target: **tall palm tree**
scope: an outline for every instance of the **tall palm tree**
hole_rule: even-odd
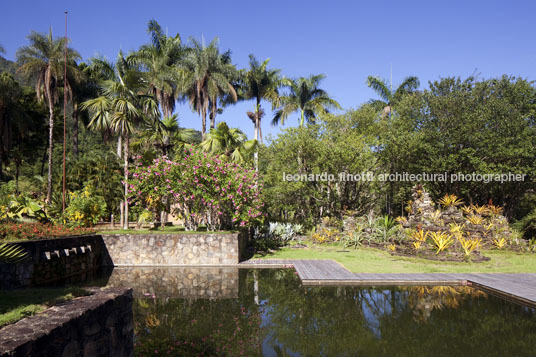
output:
[[[272,110],[278,106],[279,92],[279,88],[281,85],[281,79],[280,74],[281,70],[277,69],[266,69],[270,60],[269,58],[260,63],[253,54],[249,54],[249,68],[244,77],[244,95],[245,99],[254,99],[255,103],[254,112],[247,112],[248,117],[251,119],[254,125],[254,138],[262,144],[263,140],[262,137],[261,120],[265,113],[261,106],[261,100],[266,100],[272,103]]]
[[[367,81],[367,86],[371,88],[380,96],[381,100],[370,100],[369,103],[373,105],[378,111],[382,111],[382,117],[390,117],[393,110],[393,106],[405,95],[414,91],[419,87],[420,83],[417,77],[413,76],[406,77],[402,83],[393,91],[392,86],[390,88],[387,84],[386,81],[378,77],[372,76],[368,76]]]
[[[253,151],[256,147],[258,141],[254,139],[248,141],[246,135],[240,130],[236,128],[229,128],[225,122],[220,122],[215,129],[211,129],[209,134],[207,134],[206,139],[201,142],[201,147],[203,151],[229,158],[232,162],[239,163],[244,163],[246,159]]]
[[[183,75],[183,80],[181,81],[185,95],[188,99],[191,106],[200,116],[202,120],[202,135],[204,140],[206,133],[206,117],[210,109],[211,128],[214,128],[215,122],[215,117],[218,110],[217,106],[218,98],[225,95],[229,95],[235,102],[238,98],[232,82],[233,70],[234,66],[230,62],[230,51],[220,55],[218,47],[218,39],[216,38],[207,46],[200,43],[195,39],[191,39],[192,47],[181,66]]]
[[[181,39],[178,33],[174,37],[165,35],[157,21],[153,19],[149,21],[147,31],[151,38],[151,43],[144,45],[136,52],[129,56],[128,60],[134,63],[141,65],[144,71],[144,75],[148,83],[150,92],[157,100],[160,106],[162,112],[163,118],[170,117],[173,113],[178,93],[177,83],[179,79],[179,74],[175,65],[183,58],[185,51],[181,45]]]
[[[319,75],[312,75],[307,78],[301,77],[296,80],[292,80],[284,78],[282,81],[283,85],[289,87],[289,94],[280,97],[279,101],[280,105],[272,120],[272,125],[283,124],[290,114],[298,111],[300,115],[299,127],[303,126],[306,120],[314,123],[318,115],[328,113],[331,108],[340,109],[339,103],[330,97],[327,92],[319,87],[320,82],[326,77],[321,74]]]
[[[55,121],[54,109],[54,105],[58,102],[60,83],[63,77],[64,65],[64,58],[65,38],[62,37],[54,39],[51,28],[48,34],[43,34],[32,31],[28,37],[30,44],[19,48],[16,55],[19,66],[18,71],[29,77],[36,78],[36,83],[35,87],[38,100],[44,100],[49,110],[49,134],[48,173],[46,203],[50,203],[52,195],[52,180],[53,150],[54,144],[53,139],[54,119]],[[81,58],[78,52],[68,47],[67,52],[67,70],[74,72],[73,64],[76,60]],[[64,95],[70,95],[72,88],[68,78],[64,85],[65,91]]]
[[[120,50],[114,69],[114,78],[105,80],[101,84],[102,89],[100,97],[82,103],[82,108],[88,110],[92,115],[89,127],[95,127],[108,126],[123,139],[124,179],[123,228],[128,230],[128,203],[127,199],[128,191],[129,139],[137,124],[148,119],[152,120],[159,115],[157,104],[153,97],[142,94],[147,92],[147,87],[141,73],[134,67],[130,66]],[[99,66],[105,63],[98,63]]]

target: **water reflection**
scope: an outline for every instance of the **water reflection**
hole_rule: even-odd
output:
[[[169,355],[282,356],[425,355],[520,355],[533,355],[533,342],[536,335],[536,317],[533,309],[516,305],[467,287],[303,287],[293,270],[183,269],[159,269],[137,268],[133,269],[116,269],[110,277],[108,285],[134,286],[135,296],[134,312],[137,355]]]

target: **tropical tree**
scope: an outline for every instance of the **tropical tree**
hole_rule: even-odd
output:
[[[393,110],[393,106],[402,99],[403,96],[414,91],[419,87],[420,83],[417,77],[413,76],[406,77],[402,83],[393,91],[392,84],[390,88],[386,83],[386,81],[378,77],[372,76],[368,76],[367,81],[367,86],[371,88],[380,96],[381,100],[373,99],[368,102],[375,107],[378,111],[382,111],[382,118],[387,116],[390,118]]]
[[[320,82],[326,77],[321,74],[319,75],[312,75],[306,78],[302,76],[296,80],[284,78],[281,83],[289,89],[289,93],[280,97],[279,102],[279,108],[276,112],[272,121],[272,125],[283,124],[290,114],[298,111],[300,115],[299,127],[304,126],[305,120],[314,123],[318,115],[328,113],[331,108],[340,109],[339,103],[330,97],[327,92],[319,87]]]
[[[206,116],[210,109],[211,128],[214,128],[215,122],[215,117],[218,110],[217,104],[219,96],[230,95],[236,102],[237,98],[236,90],[232,84],[233,68],[230,59],[230,50],[220,55],[218,47],[218,39],[216,38],[207,46],[200,44],[196,39],[191,39],[192,47],[185,58],[184,63],[180,65],[182,72],[183,79],[181,82],[183,90],[192,108],[200,115],[202,122],[202,135],[204,140],[206,133]]]
[[[53,38],[51,28],[48,35],[32,31],[28,37],[30,44],[19,49],[16,54],[19,65],[18,71],[29,77],[36,79],[35,89],[38,100],[44,100],[49,110],[49,137],[48,170],[46,203],[51,203],[52,189],[53,147],[54,147],[53,134],[55,116],[54,109],[54,104],[58,102],[60,84],[63,74],[65,65],[64,60],[65,38]],[[73,66],[76,60],[81,58],[78,52],[70,48],[67,48],[67,70],[74,73],[75,69]],[[64,95],[71,95],[71,84],[68,77],[64,86]]]
[[[260,63],[253,54],[249,54],[249,68],[244,77],[244,95],[245,99],[255,99],[255,106],[253,112],[247,112],[248,117],[251,119],[254,125],[254,138],[262,144],[263,140],[262,137],[261,120],[265,113],[261,106],[261,100],[266,100],[272,103],[272,109],[278,106],[279,92],[279,87],[281,86],[280,69],[266,69],[270,60],[269,58]]]
[[[129,56],[128,61],[136,64],[140,64],[144,72],[144,76],[148,84],[150,93],[155,97],[160,106],[163,118],[171,117],[173,113],[178,93],[177,83],[179,79],[179,72],[176,65],[182,58],[186,52],[181,46],[181,39],[178,33],[174,37],[165,35],[157,21],[153,19],[149,21],[147,31],[151,38],[151,43],[144,45],[136,52]]]
[[[153,97],[143,94],[147,92],[146,84],[137,68],[130,66],[120,50],[114,69],[114,79],[105,80],[101,84],[102,89],[100,97],[82,103],[82,108],[89,110],[92,114],[90,126],[96,126],[100,123],[105,126],[107,125],[123,139],[124,178],[124,192],[125,198],[123,216],[123,228],[128,230],[128,202],[126,198],[128,193],[128,177],[129,143],[130,135],[134,132],[136,125],[145,120],[154,120],[160,116],[157,105]]]
[[[255,149],[257,145],[257,140],[248,140],[245,134],[240,130],[236,128],[229,128],[225,122],[220,122],[215,129],[211,129],[210,133],[206,135],[206,139],[201,142],[201,147],[203,151],[208,152],[214,155],[219,155],[227,158],[236,163],[244,163]]]
[[[135,141],[132,144],[133,149],[138,152],[146,159],[157,156],[171,156],[174,152],[178,152],[184,150],[185,146],[194,144],[198,132],[192,129],[181,128],[178,123],[178,115],[175,114],[162,120],[155,121],[148,123],[146,130],[142,131]],[[158,150],[160,154],[156,156],[155,149]]]

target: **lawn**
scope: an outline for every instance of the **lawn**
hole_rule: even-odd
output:
[[[32,316],[45,310],[50,307],[72,299],[76,297],[85,296],[89,294],[86,290],[74,287],[68,288],[35,288],[14,290],[0,291],[0,327],[13,323],[28,316]]]
[[[352,249],[344,249],[338,246],[311,246],[301,249],[286,247],[264,256],[256,254],[253,258],[274,259],[331,259],[340,263],[352,272],[367,273],[536,273],[536,253],[521,253],[510,251],[487,250],[482,252],[484,256],[491,257],[490,261],[478,263],[444,262],[438,262],[424,259],[393,256],[387,252],[377,249],[365,247],[361,247],[356,250]]]

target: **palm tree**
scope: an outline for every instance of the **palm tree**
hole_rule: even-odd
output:
[[[380,96],[381,100],[370,100],[369,103],[373,105],[378,111],[382,111],[382,118],[387,116],[390,117],[394,106],[403,96],[414,91],[419,87],[420,83],[417,77],[413,76],[406,77],[402,83],[393,92],[392,85],[390,88],[386,83],[386,81],[378,77],[368,76],[367,81],[367,86],[371,88]]]
[[[319,75],[312,75],[307,78],[301,77],[296,80],[291,80],[284,78],[282,81],[283,85],[289,87],[289,94],[279,97],[280,109],[277,110],[272,121],[272,125],[283,124],[290,114],[300,111],[300,119],[299,126],[302,127],[306,121],[314,123],[318,115],[329,113],[330,108],[341,109],[339,103],[330,97],[327,92],[319,87],[320,82],[326,77],[321,74]]]
[[[175,107],[175,102],[178,95],[177,84],[179,78],[179,74],[175,65],[181,60],[186,51],[181,47],[181,39],[179,33],[172,37],[165,35],[157,21],[153,19],[149,21],[147,31],[151,38],[151,43],[147,45],[143,45],[138,51],[129,56],[128,60],[136,64],[140,64],[145,72],[144,75],[148,83],[150,92],[157,100],[161,108],[162,112],[163,118],[171,117]]]
[[[134,131],[137,124],[148,118],[152,120],[160,115],[154,98],[143,94],[147,92],[147,86],[140,73],[137,69],[130,66],[120,50],[114,69],[114,78],[105,80],[101,83],[102,91],[100,97],[82,103],[82,108],[92,113],[90,127],[108,126],[123,139],[124,178],[124,197],[123,228],[128,230],[128,176],[129,142],[130,136]]]
[[[49,110],[49,133],[48,174],[46,203],[51,203],[52,191],[53,141],[53,133],[55,116],[54,113],[54,104],[58,102],[58,95],[59,83],[63,77],[64,65],[64,58],[65,38],[53,38],[51,28],[48,35],[39,33],[32,31],[28,37],[30,45],[21,47],[17,52],[17,60],[20,66],[17,70],[29,77],[36,78],[36,83],[35,87],[38,100],[44,100]],[[67,63],[68,71],[74,71],[73,67],[74,61],[81,58],[78,52],[69,48],[67,50]],[[71,84],[68,79],[64,85],[65,91],[64,95],[71,95]]]
[[[206,116],[210,109],[211,128],[214,128],[215,122],[215,117],[218,110],[217,105],[218,100],[221,96],[228,95],[235,101],[237,100],[237,95],[232,83],[233,70],[234,66],[230,62],[230,51],[220,55],[217,44],[219,39],[215,38],[207,47],[194,39],[191,39],[192,47],[181,66],[183,75],[183,80],[181,81],[185,95],[188,99],[191,106],[200,116],[202,120],[202,135],[204,140],[206,135]]]
[[[263,141],[262,137],[261,120],[265,113],[261,106],[261,100],[266,100],[272,103],[272,111],[278,105],[279,93],[278,89],[281,85],[280,70],[276,69],[267,70],[267,66],[270,60],[269,58],[260,63],[253,54],[249,54],[249,69],[244,76],[244,95],[245,99],[255,99],[255,105],[254,112],[247,112],[248,117],[251,119],[254,125],[254,136],[256,140],[260,140],[261,145]]]
[[[229,158],[232,162],[239,163],[244,163],[246,159],[255,149],[257,145],[257,140],[253,139],[248,141],[246,135],[240,130],[236,128],[229,128],[225,122],[220,122],[215,129],[211,129],[209,134],[207,134],[206,139],[201,142],[201,147],[203,151]]]

